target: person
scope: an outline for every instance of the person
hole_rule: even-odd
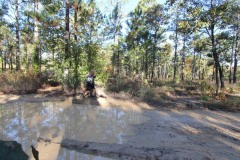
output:
[[[88,96],[86,95],[90,93],[91,98],[92,97],[96,96],[95,85],[94,79],[96,78],[94,70],[91,70],[88,76],[87,77],[85,85],[85,91],[84,96]]]

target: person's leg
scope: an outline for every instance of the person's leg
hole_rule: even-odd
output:
[[[89,85],[89,89],[90,97],[94,97],[95,95],[95,88],[92,84],[90,87]]]
[[[90,97],[94,96],[93,95],[93,89],[91,89],[90,92]]]
[[[96,91],[95,87],[92,87],[90,91],[90,96],[92,97],[96,97]]]
[[[88,96],[86,95],[90,92],[86,90],[84,93],[84,96]]]
[[[92,91],[92,96],[96,97],[96,90],[95,87]]]
[[[84,94],[82,95],[87,96],[88,93],[89,95],[89,87],[87,85],[84,91]]]

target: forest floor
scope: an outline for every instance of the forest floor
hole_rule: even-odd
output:
[[[169,97],[172,97],[172,101],[162,99],[162,103],[146,103],[125,93],[105,93],[100,87],[97,92],[100,97],[96,98],[84,98],[77,96],[74,98],[62,95],[59,88],[55,87],[39,91],[39,94],[22,95],[0,94],[1,117],[0,140],[5,141],[9,140],[16,141],[22,145],[24,151],[33,159],[31,154],[30,145],[34,145],[39,152],[40,159],[80,159],[89,159],[94,158],[102,160],[117,159],[151,160],[164,159],[197,159],[201,160],[218,159],[230,159],[234,160],[240,158],[240,113],[238,109],[230,110],[206,107],[198,96],[190,96],[181,92],[176,93],[174,96],[169,93]],[[16,120],[22,117],[20,125],[24,129],[14,131]],[[92,154],[94,157],[87,156]]]

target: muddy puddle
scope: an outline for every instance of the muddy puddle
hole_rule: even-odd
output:
[[[23,150],[32,160],[33,158],[30,145],[34,145],[39,152],[39,160],[108,160],[112,159],[119,160],[155,160],[159,159],[163,160],[176,159],[213,160],[238,160],[240,156],[240,113],[204,110],[155,110],[143,103],[136,103],[133,99],[127,100],[111,97],[94,99],[88,98],[83,100],[79,99],[74,100],[64,97],[44,97],[44,95],[32,95],[20,97],[16,97],[12,95],[2,95],[0,98],[0,145],[10,146],[8,141],[15,141],[22,145]],[[1,157],[0,151],[0,159],[8,159]]]
[[[49,159],[70,160],[74,159],[95,160],[110,160],[110,158],[106,158],[99,155],[90,155],[63,148],[59,146],[63,139],[68,139],[87,142],[110,144],[121,144],[125,142],[125,136],[134,135],[133,125],[142,123],[148,120],[142,115],[141,111],[126,111],[108,106],[101,107],[101,105],[95,104],[73,104],[71,98],[62,101],[48,102],[37,103],[23,102],[0,105],[0,140],[5,141],[9,140],[16,141],[22,145],[24,152],[28,154],[31,160],[33,158],[30,145],[34,145],[39,152],[39,156],[40,160]],[[51,140],[51,143],[43,143],[38,141],[38,137]]]

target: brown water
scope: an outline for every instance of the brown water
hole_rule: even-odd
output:
[[[130,135],[134,134],[132,125],[142,123],[148,119],[142,115],[141,111],[137,111],[129,110],[129,111],[98,105],[99,104],[93,105],[73,104],[71,98],[64,101],[54,102],[30,103],[26,102],[12,103],[0,106],[0,140],[14,140],[21,144],[25,152],[33,159],[30,146],[34,145],[40,153],[38,157],[42,160],[54,159],[67,160],[73,159],[109,160],[109,158],[98,156],[89,155],[61,148],[59,144],[65,138],[88,142],[107,143],[117,143],[121,144],[125,141],[124,136]],[[39,137],[46,139],[50,139],[52,143],[47,144],[47,145],[37,141]]]

